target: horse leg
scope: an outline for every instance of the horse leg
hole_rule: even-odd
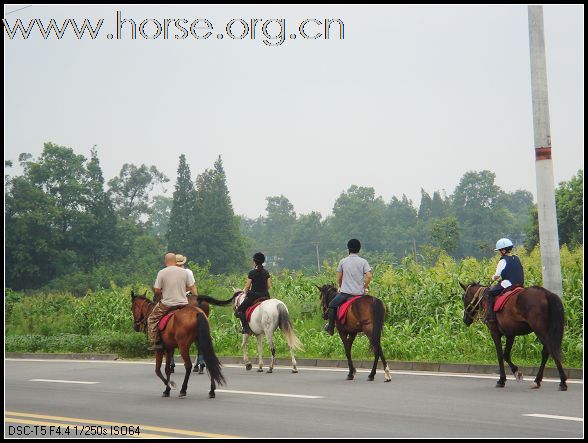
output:
[[[262,358],[263,350],[263,337],[262,335],[258,335],[257,337],[256,335],[257,340],[258,358],[258,368],[257,372],[263,372],[263,356]]]
[[[542,351],[542,358],[540,367],[538,372],[534,381],[534,386],[533,384],[532,389],[536,389],[540,388],[543,377],[544,371],[545,366],[549,356],[549,354],[546,346],[544,344]]]
[[[504,354],[504,359],[508,364],[512,372],[515,377],[517,382],[523,381],[523,375],[521,371],[520,372],[518,368],[511,360],[511,351],[515,340],[515,336],[506,336],[506,342]]]
[[[391,381],[391,377],[389,368],[385,359],[382,349],[380,345],[380,358],[383,364],[383,366],[385,374],[385,382],[389,382]]]
[[[292,373],[298,373],[297,364],[295,357],[294,350],[289,346],[288,345],[291,356],[292,366]]]
[[[377,350],[374,350],[374,361],[372,369],[369,375],[368,376],[368,381],[373,381],[374,379],[380,354],[379,349],[375,349]]]
[[[175,362],[174,358],[175,348],[172,352],[171,362],[171,366],[170,367],[171,373],[175,373]]]
[[[560,377],[560,381],[559,388],[560,391],[567,391],[567,382],[566,384],[567,377],[562,366],[561,361],[554,358]]]
[[[166,379],[164,378],[162,373],[161,370],[161,366],[163,358],[163,350],[157,350],[156,353],[156,366],[155,371],[156,375],[160,378],[166,387],[165,391],[164,391],[162,396],[165,397],[169,397],[169,394],[170,388],[167,383]],[[167,367],[167,362],[166,365]]]
[[[266,329],[265,333],[267,338],[271,353],[271,362],[269,368],[267,372],[272,374],[275,363],[275,347],[273,341],[273,333]]]
[[[504,387],[506,382],[506,376],[504,366],[503,353],[501,339],[501,335],[496,326],[495,325],[495,329],[491,331],[492,338],[494,342],[496,350],[498,361],[499,363],[500,377],[495,387]]]
[[[175,382],[169,380],[172,372],[171,363],[173,360],[173,356],[175,349],[176,348],[173,348],[169,350],[167,349],[165,350],[166,356],[166,364],[165,368],[166,376],[167,382],[166,380],[166,385],[172,389],[176,389],[176,385]]]
[[[248,371],[252,369],[252,365],[248,358],[247,345],[247,341],[249,336],[247,334],[243,334],[242,339],[242,346],[243,358],[246,369]]]
[[[189,345],[184,343],[180,345],[180,351],[182,358],[184,362],[185,370],[185,375],[183,383],[180,392],[179,397],[183,399],[186,395],[188,383],[192,369],[192,365],[189,353]]]
[[[340,337],[344,345],[345,352],[347,359],[348,363],[349,371],[347,378],[347,380],[353,380],[356,370],[353,365],[351,357],[351,350],[352,344],[357,334],[358,333],[349,333],[348,335],[339,330]]]

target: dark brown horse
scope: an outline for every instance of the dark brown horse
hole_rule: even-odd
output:
[[[168,397],[171,389],[175,387],[175,383],[170,381],[172,356],[175,348],[179,347],[186,371],[183,383],[180,392],[180,398],[186,396],[188,382],[192,368],[189,352],[191,344],[195,343],[202,354],[211,380],[211,387],[209,393],[209,398],[215,398],[216,382],[220,385],[224,384],[225,380],[221,370],[221,365],[214,351],[207,317],[203,310],[192,303],[175,311],[174,315],[170,318],[164,331],[161,332],[161,339],[164,349],[156,350],[156,367],[155,371],[166,387],[163,396]],[[132,293],[132,309],[136,332],[141,325],[146,323],[146,319],[153,308],[154,304],[144,296],[137,296]],[[166,357],[166,363],[165,367],[166,377],[164,378],[161,372],[161,366],[164,352]]]
[[[382,301],[369,295],[364,295],[359,299],[352,303],[347,314],[347,319],[346,324],[342,324],[337,320],[335,324],[344,346],[349,368],[347,380],[353,380],[356,370],[353,365],[351,357],[351,351],[352,345],[357,333],[362,332],[369,338],[370,348],[374,353],[375,357],[372,370],[368,377],[368,381],[373,381],[375,376],[378,361],[379,357],[382,361],[385,374],[385,382],[391,381],[390,371],[386,362],[381,345],[381,335],[383,327],[385,314],[385,306]],[[329,304],[337,294],[337,289],[332,285],[324,285],[321,287],[317,286],[320,292],[321,306],[323,310],[323,318],[327,319]]]
[[[511,350],[516,336],[525,335],[534,332],[543,345],[541,365],[535,379],[533,388],[539,388],[542,382],[545,365],[550,354],[556,363],[560,378],[559,390],[563,391],[567,390],[567,377],[561,364],[561,345],[563,337],[564,321],[564,310],[562,302],[558,296],[544,288],[537,286],[531,286],[510,297],[501,311],[496,313],[497,322],[486,322],[495,345],[500,369],[500,377],[495,387],[505,387],[506,378],[504,360],[509,364],[510,368],[518,381],[522,381],[522,374],[511,360]],[[464,312],[463,321],[468,326],[475,320],[486,314],[487,306],[487,293],[489,288],[475,283],[466,286],[460,283],[465,292],[462,297],[464,305]],[[501,340],[502,336],[506,336],[506,345],[503,353]]]

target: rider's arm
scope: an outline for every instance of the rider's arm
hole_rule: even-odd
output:
[[[342,285],[343,273],[344,272],[339,271],[338,274],[338,281],[337,279],[338,285],[338,286],[339,291]]]
[[[271,287],[271,279],[272,278],[268,277],[267,282],[267,289],[269,290]]]
[[[190,285],[192,286],[187,287],[187,289],[186,290],[191,292],[192,294],[193,295],[197,297],[198,295],[198,293],[197,288],[195,284]]]
[[[249,279],[248,277],[245,288],[244,287],[243,292],[247,293],[251,287],[252,283],[252,279]]]
[[[365,274],[364,291],[365,292],[367,292],[369,285],[372,279],[372,273],[373,272],[369,271]]]
[[[505,269],[506,265],[506,260],[502,259],[498,262],[498,264],[495,273],[495,274],[492,278],[493,280],[497,280],[501,278],[501,274],[504,269]]]

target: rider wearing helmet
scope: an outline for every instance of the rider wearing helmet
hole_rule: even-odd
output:
[[[240,318],[242,327],[242,333],[252,334],[246,319],[246,310],[255,303],[256,300],[262,297],[269,297],[269,293],[268,291],[271,286],[271,281],[269,272],[262,266],[265,261],[264,253],[258,252],[253,255],[253,260],[255,268],[249,272],[247,282],[243,292],[245,292],[246,296],[244,300],[237,309],[235,315]]]
[[[497,241],[495,251],[500,251],[501,257],[492,280],[497,280],[502,279],[502,281],[491,288],[488,292],[488,308],[486,317],[486,321],[492,322],[496,322],[496,316],[494,310],[494,304],[495,298],[507,288],[514,285],[520,286],[524,286],[524,271],[521,263],[518,257],[512,254],[513,243],[508,238],[502,238]]]
[[[340,305],[353,296],[367,294],[368,288],[372,278],[372,270],[368,262],[363,258],[358,255],[362,245],[358,239],[351,239],[347,244],[349,255],[340,261],[338,268],[338,280],[339,292],[328,305],[328,318],[329,322],[324,328],[328,333],[333,336],[337,310]]]

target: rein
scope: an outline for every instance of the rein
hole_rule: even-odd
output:
[[[481,311],[478,309],[481,302],[485,293],[488,288],[483,286],[481,286],[475,293],[472,299],[469,304],[465,307],[464,311],[468,317],[474,320],[480,317]],[[469,285],[465,291],[466,295],[472,285]]]
[[[143,324],[145,324],[145,328],[147,326],[146,324],[150,313],[152,310],[154,306],[154,304],[150,302],[147,301],[147,311],[145,315],[144,313],[141,319],[134,322],[135,327],[136,326],[139,326]]]

